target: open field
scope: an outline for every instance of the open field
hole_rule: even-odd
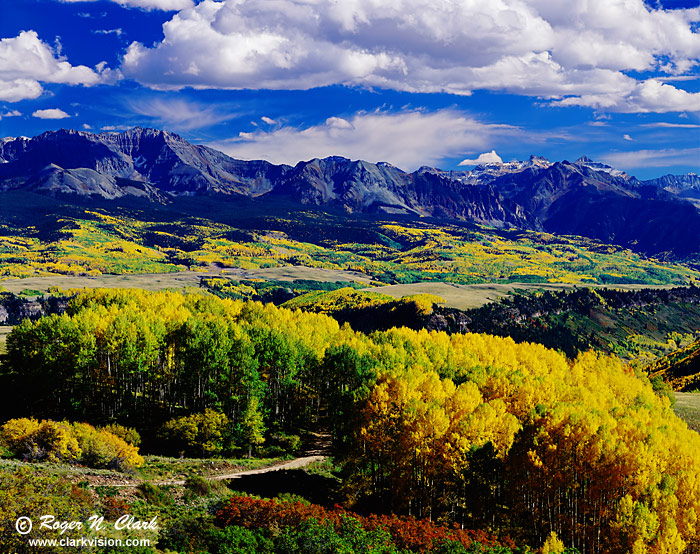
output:
[[[82,276],[57,275],[32,277],[17,279],[9,279],[0,281],[0,285],[8,291],[16,294],[24,290],[35,290],[45,293],[52,287],[58,287],[63,289],[84,288],[139,288],[152,291],[170,288],[179,289],[190,286],[198,288],[201,277],[218,276],[221,272],[209,272],[181,271],[171,273]]]
[[[571,290],[576,287],[597,288],[610,288],[624,290],[637,290],[645,288],[671,288],[671,285],[645,285],[633,284],[599,285],[577,285],[562,283],[490,283],[466,285],[438,282],[423,282],[408,284],[392,285],[363,289],[369,291],[385,294],[396,298],[423,293],[436,295],[443,298],[446,306],[463,310],[477,308],[511,294],[515,291],[531,291],[535,290],[554,291]]]
[[[687,423],[690,428],[700,433],[700,393],[690,393],[676,392],[674,393],[676,401],[674,408],[674,412]]]
[[[83,288],[139,288],[151,291],[171,288],[198,287],[202,277],[228,277],[234,280],[245,279],[258,279],[288,281],[302,279],[326,282],[347,281],[354,281],[368,284],[372,281],[365,275],[356,272],[298,266],[285,266],[275,268],[253,269],[231,268],[213,271],[181,271],[169,273],[157,273],[87,276],[53,275],[1,280],[0,284],[8,291],[17,294],[24,290],[35,290],[45,294],[52,286],[64,289]]]
[[[283,267],[252,269],[227,268],[222,271],[223,276],[229,277],[233,279],[259,279],[283,281],[293,281],[299,279],[324,282],[335,282],[339,281],[356,282],[370,284],[372,280],[368,276],[359,272],[308,267],[304,266],[283,266]]]
[[[258,279],[284,281],[304,280],[326,282],[357,282],[369,285],[372,281],[368,276],[358,272],[300,266],[284,266],[282,267],[253,269],[233,268],[205,271],[181,271],[169,273],[160,273],[84,276],[55,275],[1,280],[0,284],[8,291],[17,294],[26,290],[35,290],[46,294],[52,286],[64,289],[85,288],[139,288],[147,290],[180,289],[187,287],[199,287],[201,278],[214,277],[224,277],[235,281],[243,279]],[[495,301],[516,291],[542,290],[547,291],[570,290],[581,285],[562,283],[492,283],[465,285],[444,282],[426,281],[417,283],[369,287],[365,290],[386,294],[395,298],[422,293],[433,294],[444,298],[447,306],[459,309],[477,308],[487,303]],[[601,287],[625,290],[636,290],[646,288],[669,288],[674,285],[625,284],[605,285],[586,284],[585,287]],[[0,340],[4,335],[0,329]]]

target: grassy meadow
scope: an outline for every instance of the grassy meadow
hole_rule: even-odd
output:
[[[673,408],[675,413],[687,423],[690,428],[700,433],[700,393],[680,392],[674,392],[675,402]]]
[[[385,294],[397,298],[418,294],[430,294],[443,298],[445,306],[465,310],[480,307],[491,302],[495,302],[516,292],[522,292],[569,291],[581,286],[564,283],[519,283],[515,282],[505,284],[489,283],[466,285],[441,282],[423,282],[417,283],[394,285],[386,285],[363,289],[369,291]],[[585,285],[592,288],[601,287],[623,290],[637,290],[645,288],[667,288],[673,285],[613,284],[615,285]]]

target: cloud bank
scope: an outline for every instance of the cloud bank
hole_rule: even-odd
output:
[[[458,111],[445,109],[436,112],[408,111],[397,113],[376,112],[356,114],[350,118],[330,117],[322,124],[304,128],[282,127],[269,131],[259,130],[252,133],[242,133],[236,140],[217,142],[209,145],[234,157],[242,159],[263,159],[276,163],[296,164],[300,160],[337,155],[374,162],[385,161],[407,170],[413,170],[424,164],[435,165],[447,157],[461,156],[464,152],[483,148],[498,138],[519,136],[522,132],[517,128],[506,125],[481,123]]]
[[[476,89],[500,90],[555,100],[562,106],[586,106],[610,111],[641,112],[700,111],[700,93],[687,92],[653,77],[682,76],[700,64],[700,34],[693,31],[700,19],[700,8],[668,11],[651,9],[641,0],[455,0],[292,0],[204,0],[195,6],[181,11],[163,25],[164,41],[152,46],[132,42],[123,59],[122,70],[127,75],[152,88],[305,89],[336,84],[368,86],[415,92],[444,92],[466,96]],[[646,72],[648,77],[633,78],[629,72]]]

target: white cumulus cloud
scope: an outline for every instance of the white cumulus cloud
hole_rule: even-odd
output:
[[[556,103],[567,107],[572,105],[593,107],[610,111],[626,113],[700,112],[700,93],[694,93],[683,90],[655,79],[650,79],[634,84],[630,91],[608,91],[607,93],[585,94],[579,97],[568,97]]]
[[[8,102],[17,102],[26,99],[33,99],[38,97],[42,94],[43,90],[42,86],[36,81],[29,79],[18,79],[4,80],[0,79],[0,100]]]
[[[700,64],[700,34],[693,30],[700,18],[700,10],[653,10],[641,0],[421,0],[205,0],[178,13],[163,25],[164,40],[154,46],[132,42],[122,61],[124,74],[156,89],[178,89],[183,87],[237,89],[304,89],[336,84],[357,85],[417,92],[444,92],[466,95],[477,89],[501,90],[563,101],[561,105],[583,105],[611,111],[684,111],[696,98],[683,90],[654,80],[638,81],[629,72],[643,71],[680,80]]]
[[[475,159],[465,159],[461,161],[458,165],[463,166],[480,165],[487,164],[502,163],[502,158],[493,150],[490,152],[482,153]]]
[[[359,113],[347,118],[331,117],[321,124],[305,128],[283,127],[267,132],[260,130],[250,133],[244,133],[234,139],[209,145],[234,157],[244,159],[263,159],[276,163],[295,164],[301,160],[338,155],[353,159],[361,159],[373,162],[385,161],[407,170],[416,169],[422,165],[435,165],[445,158],[458,156],[463,152],[483,147],[497,137],[512,137],[520,134],[519,129],[506,125],[482,123],[456,110],[445,109],[434,112],[426,112],[417,110],[395,113],[381,112]]]
[[[32,116],[41,119],[50,119],[54,120],[63,119],[71,117],[71,116],[62,110],[57,108],[37,110],[32,113]]]
[[[23,31],[17,37],[0,39],[0,101],[15,102],[26,99],[38,98],[44,90],[40,82],[90,86],[105,82],[109,82],[117,78],[117,74],[100,64],[94,69],[81,65],[75,67],[40,39],[35,31]]]

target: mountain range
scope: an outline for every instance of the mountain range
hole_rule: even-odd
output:
[[[375,213],[387,216],[408,216],[467,221],[502,228],[515,228],[585,236],[628,247],[650,255],[670,255],[677,258],[700,252],[700,179],[697,174],[669,175],[646,182],[584,156],[575,161],[551,162],[536,155],[525,161],[482,165],[470,171],[446,171],[426,166],[409,173],[387,163],[371,163],[337,156],[300,162],[293,166],[235,159],[211,148],[190,143],[174,133],[154,129],[135,128],[124,132],[95,134],[72,130],[49,131],[33,138],[0,138],[0,191],[24,190],[69,201],[112,200],[137,198],[165,205],[179,198],[209,196],[231,201],[250,197],[262,202],[284,201],[302,207],[316,206],[348,213]]]

